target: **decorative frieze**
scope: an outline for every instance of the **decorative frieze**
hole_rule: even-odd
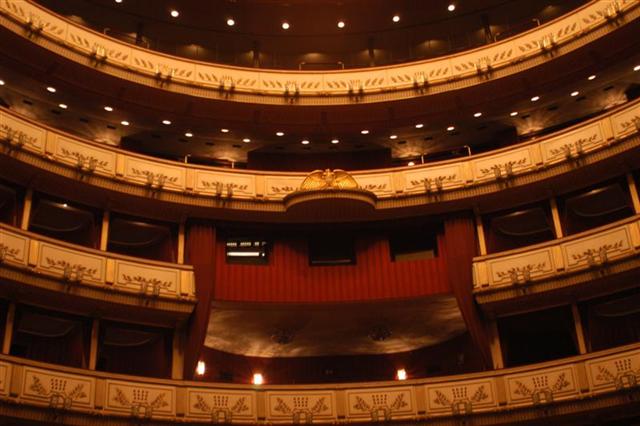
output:
[[[507,396],[512,404],[520,404],[524,403],[536,405],[553,402],[554,400],[566,398],[570,395],[577,395],[579,391],[572,366],[569,366],[558,369],[553,369],[537,371],[522,374],[510,375],[505,378],[507,389]]]
[[[268,409],[269,416],[275,420],[280,419],[285,419],[296,424],[301,423],[312,423],[317,420],[336,418],[334,410],[335,405],[333,392],[305,392],[289,393],[271,392],[267,393]]]
[[[497,406],[495,394],[494,384],[492,380],[474,380],[476,381],[453,382],[449,384],[443,384],[427,385],[425,393],[427,400],[427,413],[445,415],[466,415],[480,411],[484,411]]]
[[[188,401],[189,405],[187,413],[188,417],[208,419],[213,423],[229,423],[241,421],[251,421],[256,419],[255,393],[249,392],[244,392],[228,390],[220,390],[220,391],[201,389],[189,389],[188,394]]]
[[[143,418],[166,417],[175,416],[175,387],[171,386],[163,386],[131,382],[115,381],[107,380],[107,401],[104,408],[119,412],[126,413],[135,418]]]
[[[387,421],[398,417],[409,416],[415,413],[415,406],[411,388],[382,388],[378,389],[370,389],[359,391],[347,391],[348,411],[349,417],[366,417],[373,421]]]
[[[51,372],[46,370],[28,367],[24,371],[24,376],[22,390],[20,394],[20,399],[41,405],[45,405],[55,409],[64,409],[68,410],[77,409],[89,409],[93,407],[95,383],[95,379],[89,377],[55,372]]]

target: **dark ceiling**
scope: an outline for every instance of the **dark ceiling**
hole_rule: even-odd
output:
[[[330,69],[389,64],[437,56],[485,44],[524,31],[551,20],[587,2],[587,0],[538,1],[524,0],[227,0],[122,0],[119,4],[113,0],[38,0],[41,4],[76,21],[117,38],[153,49],[199,60],[265,68]],[[280,26],[285,19],[291,25],[287,32]],[[179,10],[177,19],[170,16],[170,10]],[[230,17],[236,24],[232,28],[226,23]],[[337,22],[344,21],[344,28],[338,28]],[[454,11],[447,10],[450,4],[456,5]],[[391,20],[395,14],[399,17],[398,23]]]

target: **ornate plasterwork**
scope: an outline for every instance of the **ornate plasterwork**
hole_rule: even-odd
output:
[[[348,173],[343,170],[337,169],[334,170],[326,169],[324,170],[316,170],[312,172],[305,178],[300,186],[300,191],[311,191],[329,189],[359,189],[359,186],[355,179]]]

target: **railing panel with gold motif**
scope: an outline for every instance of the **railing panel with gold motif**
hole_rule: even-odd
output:
[[[510,369],[438,378],[411,380],[404,382],[386,382],[315,385],[264,385],[259,388],[249,385],[228,385],[141,378],[56,366],[0,355],[0,396],[23,405],[53,409],[57,413],[74,412],[113,417],[203,423],[255,423],[260,421],[280,424],[354,422],[380,422],[392,420],[423,420],[434,417],[465,416],[503,412],[518,408],[538,407],[568,401],[579,401],[637,387],[640,379],[640,344],[636,344],[591,354]]]
[[[56,53],[62,53],[60,47],[69,51],[68,56],[85,64],[90,63],[98,69],[105,69],[105,63],[152,78],[159,85],[171,91],[173,81],[209,90],[209,95],[218,97],[220,92],[286,96],[294,98],[313,96],[327,100],[333,96],[347,97],[412,90],[411,96],[421,95],[425,87],[468,77],[477,77],[475,83],[482,82],[493,73],[513,67],[512,72],[519,72],[528,66],[522,62],[533,57],[550,58],[568,52],[568,43],[585,38],[584,45],[594,37],[584,37],[594,30],[603,27],[612,32],[617,26],[611,24],[624,25],[638,16],[627,16],[639,4],[634,0],[595,0],[553,21],[508,39],[479,48],[440,58],[390,66],[326,72],[314,72],[252,69],[198,62],[152,51],[111,38],[58,15],[29,0],[4,0],[0,3],[1,23],[19,33],[29,35],[35,43],[44,38],[57,44]],[[198,96],[208,95],[205,90],[199,90]],[[257,102],[266,102],[256,97]]]
[[[504,288],[511,288],[547,280],[558,279],[573,273],[600,269],[620,261],[637,257],[640,252],[640,217],[636,215],[621,221],[568,237],[509,251],[474,258],[473,264],[474,280],[474,292],[478,293]]]
[[[174,264],[141,259],[85,248],[22,231],[0,223],[0,265],[19,269],[54,278],[70,286],[82,286],[139,295],[143,297],[195,301],[195,294],[193,270],[191,266]]]
[[[112,180],[111,189],[121,184],[138,186],[154,193],[181,193],[213,200],[255,201],[256,210],[264,208],[264,201],[279,203],[284,211],[284,199],[299,190],[307,175],[298,173],[264,172],[207,167],[162,160],[87,141],[39,124],[5,109],[0,109],[0,133],[4,154],[28,161],[21,153],[33,154],[66,168],[74,176],[92,185],[91,175]],[[578,166],[593,153],[606,153],[607,148],[637,135],[640,128],[640,101],[634,101],[571,128],[538,140],[534,140],[480,155],[412,167],[360,171],[349,173],[361,190],[370,192],[380,201],[417,196],[448,196],[455,192],[455,197],[464,197],[467,189],[472,196],[478,186],[499,183],[498,187],[510,186],[513,179],[528,174],[535,179],[536,173],[548,179],[544,173],[559,165]],[[251,204],[245,202],[243,208],[250,208]]]

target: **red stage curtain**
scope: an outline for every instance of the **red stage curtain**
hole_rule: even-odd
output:
[[[441,255],[432,259],[392,262],[388,239],[383,236],[361,236],[355,240],[356,264],[335,266],[309,266],[307,241],[301,238],[275,241],[270,253],[269,264],[263,265],[227,264],[225,257],[224,241],[218,241],[215,296],[216,300],[267,302],[283,302],[304,303],[377,300],[384,299],[418,297],[451,292],[446,274],[446,263]],[[442,245],[443,237],[438,235],[438,246]]]
[[[448,276],[451,289],[457,300],[461,312],[473,341],[477,346],[486,367],[491,366],[491,356],[487,332],[481,319],[479,310],[475,303],[472,291],[473,285],[472,260],[476,253],[476,241],[474,221],[470,214],[463,214],[455,216],[450,216],[445,221],[445,232],[444,257],[448,266]]]
[[[205,338],[210,312],[210,306],[214,288],[216,253],[216,230],[212,224],[195,222],[189,228],[186,243],[186,251],[187,263],[194,266],[196,293],[198,302],[190,320],[185,351],[184,368],[184,376],[186,380],[192,378]]]

